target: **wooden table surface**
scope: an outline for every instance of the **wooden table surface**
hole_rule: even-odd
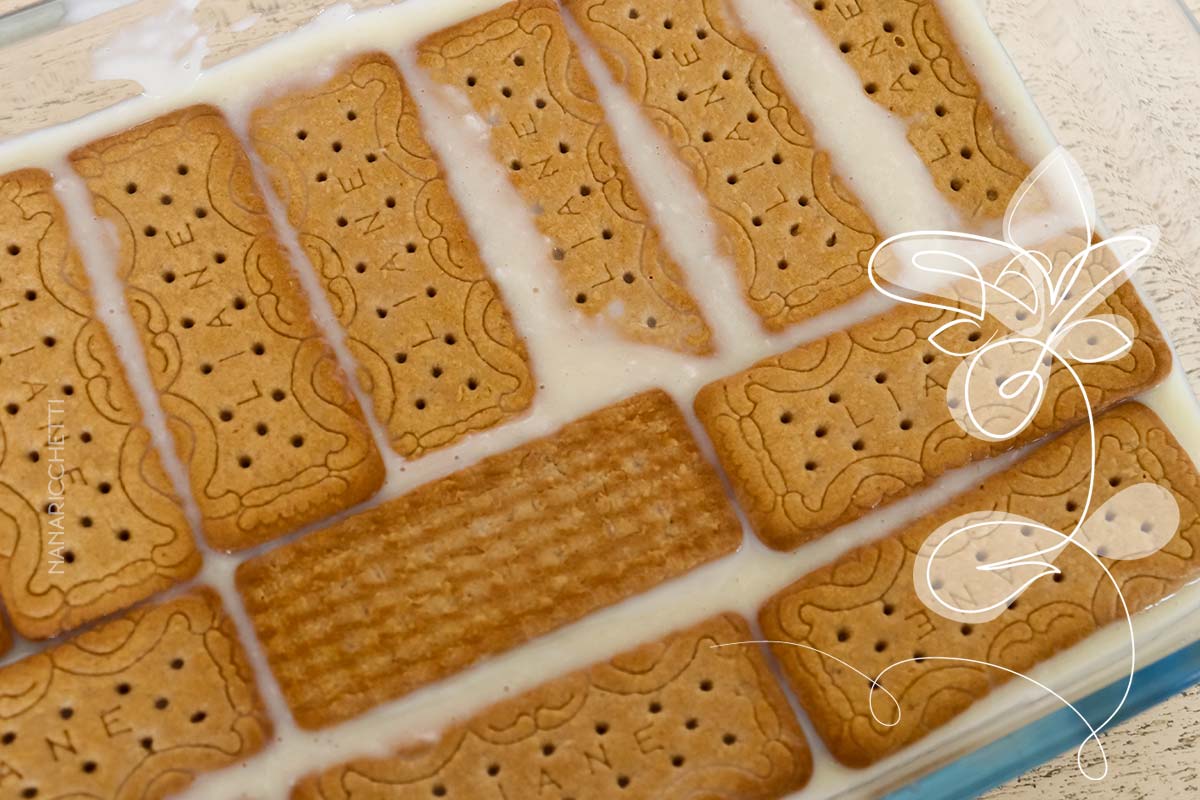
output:
[[[1151,222],[1161,226],[1164,237],[1156,259],[1141,271],[1140,286],[1150,295],[1175,344],[1194,391],[1200,395],[1200,268],[1194,263],[1200,251],[1200,137],[1194,133],[1200,126],[1200,31],[1181,3],[1200,16],[1200,0],[975,0],[982,5],[1061,142],[1069,147],[1089,175],[1102,216],[1113,229]],[[1193,688],[1105,734],[1111,769],[1108,780],[1092,784],[1077,773],[1072,751],[986,795],[992,800],[1147,798],[1200,796],[1200,689]],[[50,35],[9,46],[0,61],[0,136],[68,118],[139,92],[138,85],[125,81],[90,81],[90,47],[136,19],[171,8],[172,0],[137,0],[130,5]],[[193,16],[208,39],[208,63],[220,61],[307,21],[314,15],[319,0],[200,0]],[[0,15],[29,4],[30,0],[0,0]],[[254,21],[244,33],[229,32],[231,22]],[[383,0],[357,0],[355,7],[378,5]],[[60,103],[46,103],[51,95],[70,98]]]

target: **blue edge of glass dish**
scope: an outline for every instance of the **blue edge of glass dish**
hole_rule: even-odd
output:
[[[1068,751],[1073,752],[1088,734],[1087,727],[1068,709],[1063,707],[986,746],[974,751],[888,795],[893,800],[903,800],[974,797]],[[1128,700],[1109,728],[1200,682],[1200,641],[1184,647],[1136,672]],[[1082,715],[1095,724],[1109,715],[1124,691],[1125,679],[1121,679],[1075,703]],[[1079,775],[1080,784],[1091,784],[1086,777]]]

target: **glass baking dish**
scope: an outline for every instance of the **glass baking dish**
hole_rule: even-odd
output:
[[[1139,273],[1139,287],[1175,343],[1177,366],[1168,383],[1145,398],[1156,410],[1169,411],[1176,432],[1195,456],[1200,455],[1200,433],[1193,394],[1200,385],[1200,327],[1192,323],[1200,306],[1200,281],[1188,258],[1200,248],[1187,182],[1200,174],[1200,155],[1186,138],[1191,129],[1178,114],[1200,108],[1200,29],[1182,0],[936,0],[990,24],[1003,46],[989,57],[1011,60],[1056,138],[1079,160],[1094,188],[1101,217],[1115,230],[1152,220],[1164,230],[1158,259]],[[257,58],[258,48],[301,26],[312,36],[333,36],[359,12],[388,4],[368,1],[326,7],[304,0],[266,4],[233,0],[171,3],[166,0],[0,0],[0,137],[54,136],[53,127],[146,93],[157,107],[169,107],[176,87],[237,56]],[[977,794],[1080,744],[1087,732],[1075,715],[1039,694],[1011,685],[991,695],[954,724],[868,771],[839,768],[817,744],[818,764],[813,784],[795,797],[847,796],[959,797]],[[1200,604],[1200,586],[1193,585],[1138,617],[1139,670],[1116,722],[1147,709],[1200,680],[1200,615],[1185,613]],[[1071,676],[1068,697],[1089,720],[1104,719],[1116,705],[1125,686],[1119,658],[1097,665],[1070,651],[1038,671]],[[199,782],[191,796],[225,796],[226,784]],[[463,0],[454,6],[481,10],[497,3]],[[92,52],[105,54],[98,70]],[[126,76],[144,75],[141,85]]]

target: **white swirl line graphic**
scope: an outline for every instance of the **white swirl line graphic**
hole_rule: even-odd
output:
[[[873,678],[842,659],[809,645],[784,641],[752,642],[804,648],[843,665],[869,682],[868,704],[872,719],[888,728],[900,722],[901,704],[883,684],[884,676],[899,665],[929,661],[958,662],[999,670],[1035,685],[1069,708],[1089,729],[1076,751],[1077,770],[1089,781],[1104,780],[1110,769],[1100,734],[1120,713],[1131,691],[1137,660],[1132,616],[1118,580],[1101,559],[1139,559],[1159,550],[1173,537],[1181,518],[1173,493],[1155,483],[1141,482],[1117,492],[1092,514],[1099,454],[1094,414],[1087,387],[1072,363],[1095,364],[1120,358],[1133,347],[1134,329],[1124,316],[1090,313],[1143,263],[1159,241],[1156,227],[1125,231],[1102,242],[1095,239],[1095,208],[1086,178],[1071,156],[1060,147],[1033,170],[1012,198],[1003,221],[1003,240],[952,231],[918,231],[891,236],[874,249],[867,267],[870,281],[878,291],[900,302],[956,314],[927,337],[940,353],[962,359],[947,386],[947,404],[955,421],[969,435],[992,442],[1008,441],[1029,427],[1041,409],[1055,361],[1070,375],[1068,386],[1080,393],[1086,415],[1090,449],[1086,499],[1070,533],[1008,512],[988,510],[961,515],[940,526],[924,540],[913,569],[914,587],[925,606],[942,617],[965,622],[987,622],[1000,616],[1015,599],[1042,577],[1062,575],[1053,562],[1071,544],[1083,552],[1103,571],[1119,598],[1128,636],[1129,668],[1120,702],[1100,724],[1093,726],[1071,702],[1047,685],[1004,665],[956,656],[922,655],[893,662]],[[881,721],[875,710],[875,689],[883,690],[896,708],[895,721]],[[1094,776],[1083,764],[1083,749],[1094,740],[1099,750],[1103,769]],[[1113,521],[1128,518],[1130,508],[1142,519],[1140,536],[1124,536]],[[982,324],[989,315],[1012,333],[991,333],[981,345]],[[943,341],[966,333],[966,347]],[[1020,245],[1026,238],[1039,243],[1039,248]],[[1118,259],[1115,267],[1104,262],[1110,254]],[[963,606],[955,593],[971,602]]]

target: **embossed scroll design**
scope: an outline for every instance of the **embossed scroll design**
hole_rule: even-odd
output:
[[[1124,231],[1101,242],[1095,235],[1095,208],[1088,183],[1075,160],[1060,147],[1032,171],[1010,201],[1003,223],[1003,239],[946,231],[917,231],[890,236],[874,250],[867,270],[874,288],[900,302],[952,312],[955,316],[929,335],[930,344],[945,355],[962,359],[951,378],[946,402],[953,418],[967,434],[992,442],[1011,440],[1029,425],[1041,405],[1051,369],[1065,369],[1083,397],[1090,437],[1090,462],[1086,499],[1069,533],[1008,511],[987,509],[957,516],[930,532],[918,552],[913,571],[914,590],[925,605],[940,616],[965,623],[983,623],[999,617],[1025,590],[1041,579],[1062,574],[1053,561],[1070,545],[1082,550],[1104,573],[1119,600],[1128,633],[1129,667],[1121,699],[1105,719],[1094,726],[1071,702],[1047,685],[1001,664],[949,655],[923,654],[891,663],[872,677],[840,658],[808,645],[784,641],[769,643],[811,650],[840,664],[866,680],[870,715],[884,728],[900,724],[901,704],[883,683],[888,672],[910,662],[960,662],[995,669],[1032,683],[1070,709],[1090,731],[1077,748],[1076,766],[1087,780],[1104,780],[1110,767],[1099,734],[1117,716],[1129,696],[1136,665],[1136,648],[1130,611],[1120,584],[1103,561],[1141,559],[1165,547],[1178,529],[1181,514],[1173,493],[1156,483],[1138,483],[1122,489],[1089,515],[1095,494],[1098,447],[1091,397],[1073,365],[1117,360],[1132,347],[1134,331],[1128,319],[1112,314],[1088,315],[1144,262],[1158,242],[1158,228],[1150,226]],[[1083,748],[1095,741],[1103,769],[1096,775],[1083,765]],[[983,340],[982,322],[989,314],[1010,332]],[[891,720],[881,719],[875,708],[876,693],[885,695],[896,710]],[[1133,532],[1116,521],[1136,517],[1141,525]],[[965,330],[969,344],[964,350],[943,340],[959,340]]]

